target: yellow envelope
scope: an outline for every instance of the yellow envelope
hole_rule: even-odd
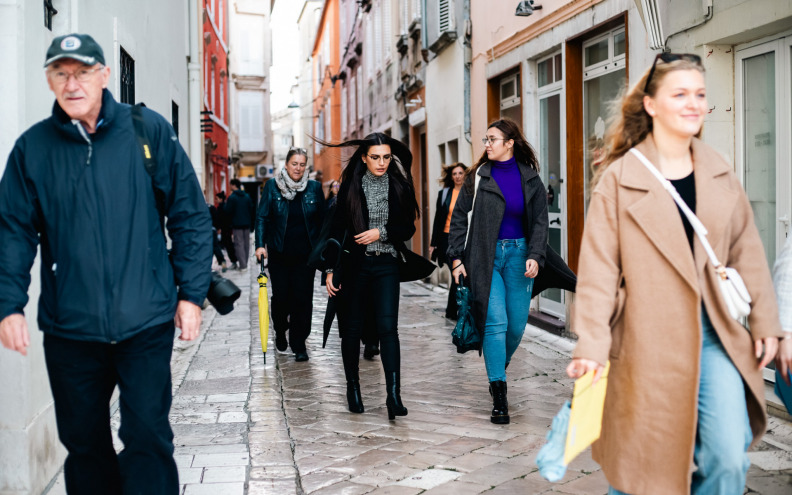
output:
[[[607,381],[610,365],[608,361],[601,377],[596,384],[592,385],[595,371],[590,371],[575,382],[565,448],[564,463],[568,465],[574,458],[600,437],[601,431],[604,403],[607,387]]]

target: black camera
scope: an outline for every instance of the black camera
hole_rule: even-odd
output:
[[[212,278],[208,292],[207,298],[220,315],[225,315],[229,313],[233,310],[233,303],[241,296],[241,289],[230,280],[221,276],[219,273],[212,271]]]

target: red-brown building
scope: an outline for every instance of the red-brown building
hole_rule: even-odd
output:
[[[208,201],[214,201],[217,192],[229,190],[229,159],[228,150],[229,116],[228,94],[229,90],[228,73],[228,0],[203,0],[203,83],[202,128],[204,139],[204,176],[206,181],[205,188]]]
[[[324,6],[317,30],[312,56],[314,89],[313,112],[314,123],[313,128],[314,136],[322,140],[337,142],[341,140],[341,82],[338,81],[340,60],[339,49],[339,0],[325,0]],[[314,169],[323,171],[323,180],[339,179],[341,171],[341,155],[337,149],[328,149],[314,142]]]

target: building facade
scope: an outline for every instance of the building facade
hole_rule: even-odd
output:
[[[341,84],[337,84],[340,64],[339,49],[339,0],[325,0],[318,24],[312,52],[313,95],[312,102],[314,123],[313,128],[313,135],[320,140],[337,143],[341,137]],[[331,149],[314,142],[313,147],[314,169],[322,172],[324,182],[340,178],[341,168],[340,153],[335,149]]]
[[[208,201],[213,202],[217,193],[228,190],[229,174],[229,108],[228,103],[229,81],[229,59],[228,0],[203,0],[202,44],[203,48],[203,86],[202,130],[204,138],[204,188]]]
[[[299,34],[299,55],[300,67],[293,105],[296,111],[294,133],[295,146],[305,149],[308,155],[308,166],[313,169],[315,146],[309,137],[314,131],[313,101],[314,95],[314,81],[312,57],[315,38],[318,24],[321,18],[323,6],[323,0],[304,0],[297,22]]]
[[[0,122],[0,174],[5,166],[7,157],[17,137],[30,126],[51,115],[54,98],[48,87],[42,66],[47,48],[55,36],[75,32],[90,33],[103,48],[111,74],[109,88],[117,100],[133,103],[141,102],[171,120],[185,149],[192,150],[190,123],[199,124],[200,115],[190,115],[187,61],[189,44],[188,21],[193,14],[197,20],[197,4],[143,0],[135,3],[111,0],[99,3],[82,0],[54,0],[47,2],[11,0],[0,3],[0,38],[7,49],[5,70],[0,75],[0,90],[6,99],[4,117]],[[25,312],[30,331],[31,343],[26,356],[0,348],[0,488],[0,493],[11,495],[41,493],[62,467],[65,451],[58,440],[52,400],[43,356],[42,337],[36,326],[37,303],[40,292],[38,258],[31,272],[30,300]]]
[[[270,68],[272,64],[272,39],[270,25],[271,11],[274,1],[250,0],[234,0],[230,12],[231,37],[230,70],[230,96],[232,109],[229,146],[233,173],[242,183],[244,189],[257,204],[260,185],[273,174],[272,132],[270,102]]]

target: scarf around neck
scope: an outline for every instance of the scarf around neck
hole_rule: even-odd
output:
[[[307,170],[299,181],[294,181],[289,176],[285,166],[284,166],[275,178],[276,183],[283,197],[287,200],[293,200],[297,193],[305,190],[309,179]]]

